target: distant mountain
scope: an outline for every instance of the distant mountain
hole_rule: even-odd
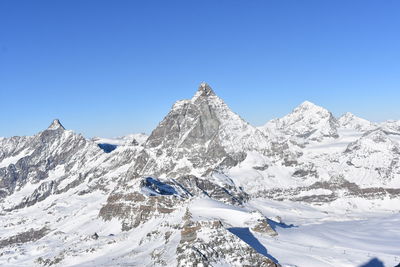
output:
[[[377,125],[371,122],[364,119],[360,118],[349,112],[347,112],[338,119],[338,123],[340,128],[351,129],[356,130],[361,132],[371,130],[378,127]]]
[[[400,121],[390,120],[389,120],[380,124],[380,128],[381,127],[383,131],[388,132],[386,133],[391,134],[400,135]]]
[[[47,129],[32,137],[14,137],[0,140],[0,197],[5,197],[29,184],[32,187],[38,187],[33,191],[31,196],[25,195],[23,202],[18,205],[31,205],[53,193],[63,185],[68,186],[64,181],[69,181],[69,187],[74,183],[78,183],[83,170],[89,162],[94,160],[102,154],[97,145],[87,140],[82,136],[66,130],[58,120],[54,120]],[[57,179],[49,180],[56,172],[58,176]]]
[[[395,181],[396,187],[400,185],[400,145],[389,137],[387,134],[380,129],[377,129],[366,133],[358,140],[349,144],[344,154],[346,158],[346,164],[354,168],[352,175],[354,177],[359,177],[353,180],[359,184],[368,183],[371,185],[382,183],[383,184],[389,184]]]
[[[296,108],[289,114],[281,118],[270,121],[265,126],[261,127],[265,134],[271,133],[278,136],[295,137],[308,140],[317,141],[321,141],[325,138],[337,138],[338,136],[337,130],[338,126],[338,123],[335,117],[327,110],[308,101],[306,101]]]

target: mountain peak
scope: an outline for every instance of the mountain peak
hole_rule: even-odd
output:
[[[56,130],[60,129],[65,130],[65,129],[59,120],[60,119],[54,119],[50,126],[46,129],[49,130]]]
[[[338,119],[339,127],[347,129],[351,129],[359,131],[367,131],[376,128],[376,125],[375,125],[369,121],[362,118],[358,117],[352,113],[348,112],[347,112]]]
[[[303,103],[299,105],[296,109],[308,110],[315,109],[324,109],[324,108],[313,103],[309,101],[304,101]]]
[[[213,90],[206,82],[202,82],[199,86],[199,87],[194,97],[194,99],[196,99],[200,97],[214,96],[215,94]]]
[[[330,111],[309,101],[305,101],[293,110],[294,111],[287,116],[293,116],[296,120],[299,119],[308,119],[319,120],[323,118],[328,118],[333,117],[333,116]]]
[[[240,116],[235,113],[218,97],[214,93],[209,85],[202,83],[194,97],[190,100],[183,100],[176,102],[168,114],[153,131],[147,140],[146,147],[151,149],[155,148],[159,151],[165,151],[163,155],[169,154],[174,150],[174,159],[168,163],[164,164],[160,157],[154,159],[154,163],[146,164],[145,169],[141,169],[139,173],[151,173],[150,168],[157,168],[161,171],[157,175],[163,174],[168,176],[177,175],[185,169],[195,167],[197,172],[202,175],[214,168],[219,164],[226,166],[233,166],[242,160],[242,156],[245,151],[263,151],[267,148],[269,144],[264,135],[258,130],[243,120]],[[184,158],[188,159],[181,164],[174,164]],[[161,168],[156,166],[160,163],[165,165]]]
[[[296,136],[302,138],[319,141],[326,137],[333,138],[338,138],[337,127],[337,122],[333,115],[326,109],[316,105],[308,101],[305,101],[293,110],[292,112],[285,116],[267,123],[264,128],[273,131],[277,131],[283,133],[288,136]]]
[[[303,106],[317,106],[315,104],[307,100],[305,101],[300,105]]]

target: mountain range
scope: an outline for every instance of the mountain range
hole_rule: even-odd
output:
[[[306,101],[284,117],[272,120],[260,127],[253,126],[232,111],[207,83],[201,83],[193,98],[176,102],[168,113],[150,135],[136,134],[114,139],[100,137],[88,139],[70,130],[66,130],[59,120],[54,120],[47,129],[33,136],[19,136],[0,139],[0,265],[9,266],[305,266],[359,266],[370,259],[372,254],[389,265],[400,262],[394,243],[400,238],[400,233],[392,228],[400,219],[398,215],[400,205],[400,121],[373,123],[349,113],[337,118],[326,109]],[[359,221],[366,220],[365,225],[379,225],[379,217],[385,223],[384,229],[393,232],[390,237],[382,233],[373,239],[370,235],[351,236]],[[342,240],[358,241],[353,245],[342,244],[334,238],[336,231],[350,231]],[[376,239],[376,245],[366,246]],[[375,231],[372,226],[364,229]],[[314,236],[319,231],[324,234]]]

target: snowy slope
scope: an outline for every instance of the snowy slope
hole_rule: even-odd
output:
[[[283,223],[272,223],[278,235],[274,237],[267,237],[254,233],[256,237],[283,266],[302,266],[306,267],[339,266],[359,266],[372,262],[379,262],[383,265],[370,265],[374,266],[394,266],[400,263],[398,245],[400,232],[396,229],[400,219],[398,211],[385,210],[385,207],[397,207],[400,201],[391,199],[369,201],[354,199],[351,207],[339,201],[319,206],[310,206],[298,203],[288,202],[279,202],[260,200],[251,201],[249,205],[259,208],[261,212],[267,216],[278,216]]]

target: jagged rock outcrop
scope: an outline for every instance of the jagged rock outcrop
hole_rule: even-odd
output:
[[[233,266],[249,266],[277,267],[278,265],[270,259],[260,254],[247,244],[236,236],[227,230],[220,221],[193,221],[189,212],[187,212],[184,217],[181,233],[181,238],[180,243],[177,249],[177,254],[178,266],[212,266],[215,264]]]
[[[206,179],[198,178],[194,176],[183,176],[176,179],[165,179],[161,180],[150,177],[145,178],[140,181],[136,190],[132,192],[126,192],[126,190],[121,190],[114,192],[108,197],[107,202],[101,209],[99,213],[100,217],[106,220],[111,220],[114,218],[121,220],[122,230],[129,230],[136,227],[154,217],[171,213],[178,208],[186,204],[191,197],[208,197],[226,203],[234,205],[241,205],[249,198],[247,194],[241,190],[233,186],[222,187]]]
[[[276,231],[272,228],[268,221],[268,219],[259,212],[258,211],[254,211],[256,212],[253,212],[254,220],[253,222],[249,222],[254,225],[251,228],[251,230],[258,233],[265,234],[270,236],[274,236],[278,235]]]
[[[42,238],[50,231],[48,228],[44,227],[42,228],[37,230],[31,229],[25,232],[19,233],[13,236],[4,239],[0,239],[0,248],[1,248],[12,245],[19,244],[36,241]]]
[[[137,227],[142,224],[155,217],[164,216],[171,213],[185,201],[173,195],[151,196],[147,196],[138,192],[134,192],[129,194],[112,194],[107,200],[107,204],[100,209],[99,216],[105,220],[117,219],[121,220],[122,230],[127,231]]]

